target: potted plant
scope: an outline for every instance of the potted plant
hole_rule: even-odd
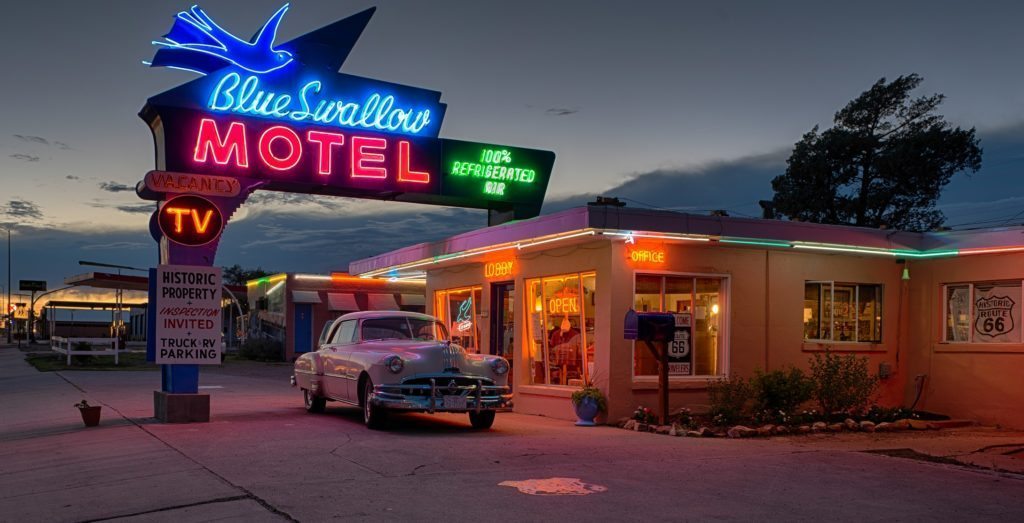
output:
[[[571,399],[578,419],[576,426],[595,426],[594,419],[599,413],[606,411],[607,407],[606,399],[601,390],[594,386],[592,382],[587,382],[579,389],[573,392]]]
[[[75,407],[79,409],[85,426],[89,427],[96,426],[99,424],[102,406],[90,406],[87,401],[83,399],[82,401],[74,405]]]

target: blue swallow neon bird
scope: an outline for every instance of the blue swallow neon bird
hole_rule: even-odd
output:
[[[277,30],[290,5],[286,4],[277,10],[250,41],[242,40],[217,25],[209,15],[197,6],[192,6],[189,11],[183,11],[177,14],[173,25],[162,41],[153,41],[154,45],[160,46],[149,66],[154,67],[168,67],[188,70],[205,75],[230,64],[253,73],[261,74],[281,69],[295,60],[291,52],[274,49]]]

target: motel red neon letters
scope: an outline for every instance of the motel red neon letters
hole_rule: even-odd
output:
[[[332,176],[346,176],[353,179],[386,180],[393,176],[398,183],[427,184],[431,183],[431,173],[413,169],[413,148],[408,140],[397,140],[397,144],[384,138],[348,133],[309,130],[302,135],[286,125],[274,125],[257,134],[248,134],[246,123],[238,121],[222,122],[203,117],[198,123],[193,160],[198,164],[214,163],[219,166],[247,170],[242,175],[252,175],[249,170],[295,174],[303,159],[309,157],[308,169],[316,173],[320,179]],[[255,146],[258,159],[249,160],[250,146]]]

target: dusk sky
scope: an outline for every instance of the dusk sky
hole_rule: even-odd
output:
[[[1019,2],[556,2],[296,1],[284,19],[277,41],[284,41],[376,4],[377,11],[342,70],[347,73],[437,90],[448,107],[440,136],[553,150],[557,155],[545,207],[550,212],[583,203],[598,194],[625,197],[630,206],[651,206],[702,213],[723,208],[738,216],[759,216],[758,200],[771,197],[770,178],[782,173],[793,143],[815,125],[830,126],[833,113],[880,78],[916,73],[925,79],[919,94],[944,93],[948,98],[939,111],[956,126],[976,127],[984,152],[982,171],[971,176],[957,175],[941,200],[948,224],[959,228],[1024,224],[1024,34],[1019,27],[1024,8]],[[37,2],[10,3],[0,21],[5,63],[0,124],[0,222],[14,223],[13,279],[46,279],[54,289],[69,275],[89,271],[76,263],[82,259],[138,266],[153,266],[157,250],[147,228],[153,205],[136,197],[133,186],[154,166],[151,134],[137,113],[148,97],[195,77],[191,73],[144,67],[155,51],[150,42],[168,32],[175,14],[191,2]],[[407,204],[259,192],[226,228],[216,264],[315,273],[346,269],[350,260],[484,226],[483,212]],[[199,4],[224,27],[247,36],[255,31],[283,2],[207,0]]]

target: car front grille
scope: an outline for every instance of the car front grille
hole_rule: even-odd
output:
[[[485,378],[479,378],[460,376],[439,376],[435,377],[415,378],[404,381],[401,385],[408,385],[427,386],[425,387],[402,387],[402,394],[414,396],[430,396],[429,388],[431,379],[435,380],[436,396],[453,395],[469,396],[473,393],[473,389],[477,386],[478,382],[484,386],[490,386],[494,385],[493,380]]]

